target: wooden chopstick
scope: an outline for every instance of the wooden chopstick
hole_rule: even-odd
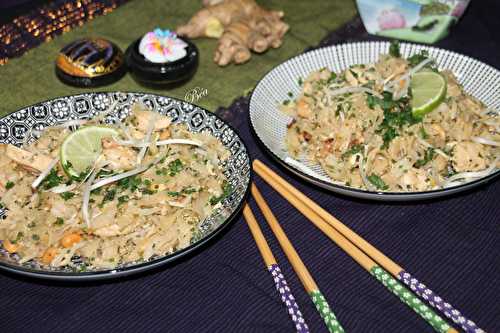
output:
[[[344,332],[344,330],[331,309],[324,296],[319,289],[316,283],[303,262],[274,215],[262,196],[256,186],[252,182],[251,187],[251,192],[256,202],[263,214],[266,220],[280,244],[284,252],[307,292],[320,315],[323,319],[330,333],[339,333]]]
[[[282,302],[284,303],[293,322],[298,333],[309,333],[309,328],[305,321],[297,303],[289,288],[287,283],[267,242],[260,228],[250,207],[246,203],[243,209],[243,214],[249,228],[268,270],[272,276],[277,290],[280,294]]]
[[[412,277],[405,282],[404,270],[362,238],[327,212],[265,165],[257,159],[253,164],[254,170],[270,185],[285,198],[340,247],[352,257],[356,261],[380,281],[403,301],[420,315],[439,332],[457,332],[452,328],[440,317],[424,304],[408,290],[401,285],[393,278],[381,267],[361,250],[362,249],[392,274],[398,277],[401,272],[401,281],[406,284],[419,295],[418,291],[421,287],[418,281]],[[422,295],[427,294],[429,292],[421,291]],[[431,301],[430,304],[434,306],[437,304]],[[414,281],[417,281],[415,286]]]
[[[296,197],[321,217],[332,227],[338,231],[346,238],[367,254],[386,270],[407,286],[419,296],[428,302],[432,307],[440,312],[450,319],[456,324],[461,326],[464,331],[470,333],[484,332],[471,320],[467,318],[458,310],[451,305],[421,282],[414,276],[385,255],[360,236],[353,231],[314,202],[265,165],[260,160],[255,160],[253,165],[258,174],[257,169],[270,175],[270,177],[286,189],[287,192]]]

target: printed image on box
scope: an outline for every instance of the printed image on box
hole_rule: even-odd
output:
[[[357,0],[358,9],[366,29],[371,34],[393,38],[426,43],[433,43],[441,39],[447,35],[449,27],[461,17],[468,5],[469,0]]]

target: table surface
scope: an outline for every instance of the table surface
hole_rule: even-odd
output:
[[[7,66],[0,66],[0,91],[11,92],[15,90],[23,93],[4,93],[0,105],[0,116],[4,115],[25,106],[52,98],[79,93],[84,89],[67,86],[57,79],[54,72],[54,62],[60,49],[68,43],[76,39],[91,36],[103,36],[116,44],[124,51],[137,38],[156,27],[173,28],[188,21],[192,14],[201,7],[201,0],[166,1],[162,0],[151,0],[145,1],[131,0],[104,16],[97,17],[82,26],[37,47],[19,58],[10,60]],[[197,104],[212,111],[221,106],[228,106],[235,98],[252,89],[257,81],[269,70],[278,64],[302,51],[308,46],[317,44],[328,32],[337,28],[355,15],[355,6],[352,0],[323,1],[319,0],[299,1],[267,0],[266,7],[274,9],[283,9],[286,21],[291,27],[280,48],[270,50],[258,56],[254,55],[249,63],[243,66],[218,67],[213,61],[213,55],[218,43],[213,39],[204,38],[195,40],[196,44],[200,51],[200,61],[196,75],[185,85],[166,91],[142,87],[128,75],[114,84],[97,88],[97,91],[140,91],[160,93],[183,99],[187,92],[197,87],[208,90],[208,97],[199,100]]]
[[[0,323],[4,332],[87,332],[91,331],[152,332],[292,332],[294,328],[278,296],[246,225],[240,215],[225,232],[199,251],[176,264],[145,274],[116,281],[75,285],[31,280],[4,273],[0,273]],[[498,200],[500,185],[498,181],[467,193],[449,198],[418,203],[386,204],[355,200],[334,195],[301,182],[279,169],[256,144],[247,122],[248,98],[240,98],[227,110],[219,110],[220,114],[233,123],[250,148],[252,157],[261,159],[293,184],[454,305],[488,332],[500,332],[500,279],[500,266],[498,258],[500,251],[500,206]],[[390,293],[257,177],[256,182],[345,328],[347,332],[432,332],[428,325]],[[439,45],[474,57],[500,68],[499,20],[491,13],[499,12],[499,5],[495,0],[474,1],[465,17]],[[260,223],[265,235],[295,295],[307,322],[313,332],[326,332],[326,328],[290,266],[272,233],[265,223]],[[325,44],[370,38],[355,24],[326,37]],[[254,202],[250,200],[259,221],[264,220]]]

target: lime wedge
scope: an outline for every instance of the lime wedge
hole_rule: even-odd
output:
[[[439,106],[446,96],[447,86],[445,78],[438,73],[431,71],[422,71],[414,74],[411,79],[410,86],[412,93],[410,104],[412,108],[412,112],[415,117],[422,117],[432,111]]]
[[[92,166],[101,153],[102,149],[101,140],[107,137],[118,136],[119,133],[113,128],[101,126],[90,126],[86,127],[83,127],[67,136],[61,146],[60,151],[60,158],[64,171],[70,176],[78,177],[84,172],[88,171]]]

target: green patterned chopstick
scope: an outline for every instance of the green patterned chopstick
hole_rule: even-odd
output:
[[[344,330],[329,305],[326,299],[319,289],[316,283],[309,272],[296,251],[278,222],[276,218],[262,196],[256,186],[252,183],[251,188],[252,194],[265,218],[279,242],[283,250],[310,297],[320,315],[323,319],[330,333],[343,333]]]
[[[436,310],[459,326],[467,333],[484,333],[484,330],[478,327],[475,322],[466,317],[457,309],[448,302],[433,291],[420,281],[413,275],[400,266],[352,230],[290,184],[261,162],[255,159],[254,164],[254,169],[260,174],[264,173],[271,179],[270,184],[274,187],[271,183],[276,183],[284,189],[283,193],[278,190],[284,197],[292,196],[298,199],[299,205],[294,206],[300,210],[302,206],[306,206],[310,209],[330,226],[337,231],[351,243],[372,258],[377,264],[388,272]]]
[[[310,199],[304,196],[299,197],[290,192],[291,185],[284,180],[261,162],[256,159],[253,164],[254,169],[260,176],[289,202],[294,206],[318,228],[349,255],[353,259],[371,274],[388,289],[397,296],[405,304],[415,311],[419,315],[438,332],[443,333],[457,333],[457,331],[418,298],[375,262],[338,231],[327,223],[318,212],[303,202]],[[289,186],[285,187],[282,183],[285,183]]]

